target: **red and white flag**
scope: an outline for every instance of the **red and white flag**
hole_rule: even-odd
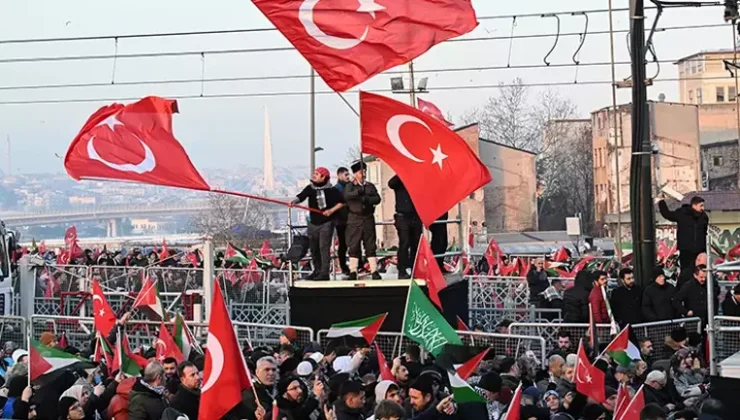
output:
[[[304,57],[330,87],[337,92],[345,91],[379,73],[410,61],[424,53],[436,44],[472,31],[478,24],[475,13],[470,0],[393,0],[326,1],[312,0],[252,0],[257,7]]]
[[[161,252],[159,254],[159,261],[161,262],[169,258],[169,251],[166,244],[166,240],[163,239],[162,248]]]
[[[429,298],[438,308],[443,309],[439,295],[440,291],[447,287],[447,283],[441,271],[428,242],[425,236],[422,234],[420,239],[411,277],[414,279],[425,280],[429,293]]]
[[[640,414],[642,410],[646,404],[643,390],[644,386],[643,384],[638,390],[635,395],[621,414],[620,417],[614,417],[615,420],[640,420]]]
[[[446,120],[441,111],[437,106],[430,102],[422,100],[421,98],[417,98],[417,106],[419,110],[428,115],[438,120],[443,123],[449,127],[454,126],[454,124]]]
[[[387,361],[378,344],[377,341],[374,344],[377,356],[379,366],[380,374],[380,380],[387,380],[391,381],[396,382],[396,380],[391,371],[387,363]]]
[[[69,175],[76,180],[85,179],[107,179],[176,187],[198,190],[210,190],[209,186],[194,167],[185,151],[173,134],[172,125],[172,115],[178,111],[176,101],[151,96],[127,105],[115,103],[101,108],[92,115],[72,142],[64,159],[64,166]]]
[[[210,311],[209,330],[206,348],[204,371],[204,383],[201,390],[200,406],[198,420],[220,419],[234,407],[242,401],[241,392],[246,389],[250,389],[252,385],[250,377],[226,307],[219,282],[214,282],[213,302]]]
[[[110,306],[97,279],[92,281],[92,302],[94,317],[94,322],[95,328],[103,337],[107,337],[115,326],[117,318]]]
[[[438,120],[410,106],[386,97],[361,91],[360,98],[362,152],[380,158],[394,170],[404,184],[423,223],[428,226],[455,205],[492,180],[490,172],[463,139]]]
[[[156,358],[161,364],[167,357],[172,357],[176,359],[178,364],[185,360],[183,353],[177,345],[167,329],[164,323],[161,323],[159,330],[159,334],[158,338],[155,342],[156,350]]]
[[[604,372],[592,365],[588,359],[583,345],[583,341],[581,340],[578,347],[576,365],[574,373],[574,378],[577,391],[593,399],[599,403],[606,401],[605,390],[605,376]]]

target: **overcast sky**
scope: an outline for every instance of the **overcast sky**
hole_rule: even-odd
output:
[[[246,0],[131,0],[124,2],[81,0],[23,0],[4,3],[0,15],[0,39],[50,38],[270,27],[269,23],[251,2]],[[199,168],[233,168],[240,164],[258,167],[262,166],[263,107],[268,105],[272,122],[273,150],[277,166],[308,165],[309,96],[298,96],[191,99],[180,100],[180,115],[175,117],[175,133]],[[201,83],[3,91],[1,87],[69,83],[110,83],[113,77],[114,60],[97,60],[21,63],[2,63],[3,59],[42,56],[113,54],[116,48],[112,40],[76,42],[24,44],[0,44],[0,101],[133,98],[149,95],[199,95]],[[88,116],[110,100],[78,103],[0,105],[0,136],[12,137],[12,170],[27,173],[63,171],[62,162],[54,154],[62,155]],[[496,88],[435,90],[435,86],[497,85],[521,76],[525,83],[565,82],[610,79],[610,66],[591,66],[578,68],[572,67],[440,73],[427,73],[431,93],[423,96],[456,117],[496,93]],[[414,63],[418,71],[456,67],[506,66],[511,47],[511,65],[539,65],[555,39],[547,38],[484,41],[447,43],[437,46]],[[277,31],[244,34],[134,39],[123,39],[118,42],[118,54],[171,51],[192,51],[289,46]],[[336,94],[317,96],[317,144],[326,149],[318,155],[318,164],[331,166],[343,160],[349,147],[359,142],[358,120]],[[309,74],[308,64],[296,51],[205,56],[205,78]],[[201,57],[197,56],[116,60],[115,82],[201,78]],[[730,26],[716,28],[666,31],[656,34],[657,55],[662,60],[676,59],[700,50],[733,47]],[[527,1],[472,0],[479,17],[601,9],[608,7],[607,0],[531,0]],[[308,79],[249,81],[205,84],[204,94],[308,91]],[[555,88],[576,103],[583,118],[591,111],[612,104],[609,85],[572,85]],[[722,7],[699,8],[666,10],[659,27],[722,23]],[[609,62],[609,36],[596,34],[587,37],[579,58],[582,63]],[[556,20],[551,18],[519,17],[514,35],[556,33]],[[481,27],[466,37],[498,37],[510,35],[513,23],[510,19],[481,19]],[[562,37],[549,60],[554,64],[569,63],[580,41],[577,36]],[[676,81],[658,82],[648,90],[651,99],[665,92],[668,101],[678,101]],[[583,32],[583,16],[561,16],[561,33]],[[608,31],[608,22],[606,13],[590,13],[589,31]],[[369,89],[388,88],[390,75],[378,75],[361,87]],[[628,61],[625,32],[616,35],[618,61]],[[663,64],[659,78],[677,78],[677,71],[673,65]],[[627,11],[615,15],[616,29],[626,29],[629,23]],[[6,170],[4,140],[0,144],[0,168]],[[629,66],[618,66],[618,79],[629,76]],[[620,91],[619,102],[629,102],[629,91]],[[614,0],[616,8],[628,7],[627,0]],[[358,95],[349,92],[347,99],[356,106]],[[329,89],[318,79],[317,90]],[[656,66],[649,66],[648,75],[654,75]],[[655,11],[649,11],[649,26]]]

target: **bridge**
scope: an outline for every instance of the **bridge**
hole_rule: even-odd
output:
[[[176,203],[144,205],[140,204],[120,205],[107,205],[83,207],[59,211],[33,212],[0,212],[0,219],[9,227],[67,224],[78,222],[121,219],[125,218],[148,217],[163,215],[194,215],[209,209],[209,204],[207,200],[190,200]],[[277,205],[268,205],[266,210],[270,213],[284,211],[284,207]],[[291,199],[279,198],[283,201],[290,201]]]

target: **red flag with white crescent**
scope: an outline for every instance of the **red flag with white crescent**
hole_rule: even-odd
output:
[[[446,120],[441,111],[437,106],[430,102],[422,100],[422,99],[417,97],[417,103],[418,109],[445,124],[448,126],[453,126],[454,124]],[[472,248],[472,242],[471,245]]]

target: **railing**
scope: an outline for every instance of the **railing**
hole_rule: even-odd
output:
[[[94,318],[84,317],[33,316],[31,320],[31,337],[37,341],[43,332],[53,332],[59,339],[64,332],[68,344],[79,349],[92,349],[94,334]],[[314,333],[311,328],[296,326],[249,323],[234,321],[233,324],[235,332],[241,346],[245,347],[249,346],[253,348],[264,347],[275,348],[279,343],[279,338],[284,328],[294,328],[298,334],[296,342],[303,347],[314,340]],[[146,348],[151,347],[158,334],[161,323],[147,320],[132,320],[127,325],[125,330],[132,348],[142,347]],[[208,332],[208,323],[187,322],[197,340],[205,344]],[[173,325],[171,321],[165,324],[167,328],[171,329]],[[2,332],[2,320],[0,320],[0,337],[3,337]]]
[[[0,316],[0,342],[2,343],[13,342],[17,348],[26,348],[27,344],[27,320],[21,317],[9,316]]]
[[[662,358],[670,356],[663,345],[664,340],[675,328],[684,327],[689,332],[701,333],[701,320],[697,318],[684,318],[680,319],[638,324],[631,326],[638,339],[645,337],[650,339],[654,344],[653,357]],[[590,324],[552,322],[554,323],[512,323],[509,327],[509,331],[513,334],[518,334],[543,337],[546,342],[547,349],[557,347],[558,336],[561,331],[567,332],[572,339],[571,343],[573,346],[573,341],[586,336]],[[612,337],[610,324],[596,324],[599,343],[609,343]]]
[[[540,368],[544,368],[546,356],[548,350],[546,341],[542,336],[522,335],[513,333],[509,334],[485,333],[466,331],[457,331],[458,334],[465,344],[469,344],[473,346],[486,346],[493,349],[495,355],[505,355],[517,359],[530,350],[535,356]]]
[[[739,352],[740,350],[740,317],[715,316],[715,332],[716,358],[710,362],[717,364]]]

